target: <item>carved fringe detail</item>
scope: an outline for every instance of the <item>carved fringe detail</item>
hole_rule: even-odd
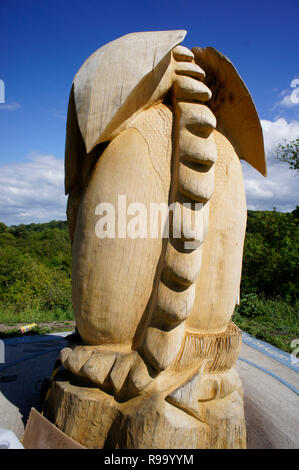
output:
[[[241,347],[242,335],[241,331],[233,322],[229,322],[227,329],[224,332],[211,334],[208,333],[202,334],[186,332],[182,344],[181,348],[176,359],[171,368],[173,370],[177,371],[189,366],[196,362],[200,361],[204,359],[208,359],[208,363],[206,371],[210,373],[215,372],[219,373],[231,368],[236,361]]]

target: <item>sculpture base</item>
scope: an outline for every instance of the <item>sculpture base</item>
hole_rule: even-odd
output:
[[[246,448],[246,431],[243,402],[243,393],[240,387],[224,399],[211,400],[203,404],[205,418],[203,422],[167,402],[159,393],[139,396],[123,403],[118,403],[111,395],[82,383],[72,382],[73,376],[65,372],[53,385],[46,412],[46,417],[65,433],[73,439],[90,449],[233,449]]]

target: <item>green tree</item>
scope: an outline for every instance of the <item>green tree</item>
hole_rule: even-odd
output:
[[[298,172],[299,170],[299,139],[295,139],[287,143],[286,139],[283,144],[279,144],[275,149],[274,154],[275,159],[279,160],[279,161],[288,163],[290,168]]]
[[[248,216],[247,231],[244,250],[242,280],[241,289],[243,294],[254,293],[269,298],[275,298],[279,297],[287,301],[295,302],[298,294],[299,258],[298,242],[299,228],[299,220],[295,213],[280,213],[275,211],[248,211]]]
[[[7,227],[4,223],[0,222],[0,233],[8,232],[7,231]]]

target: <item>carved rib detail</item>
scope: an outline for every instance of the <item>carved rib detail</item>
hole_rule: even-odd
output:
[[[185,163],[189,162],[195,164],[204,166],[205,165],[209,166],[216,162],[217,156],[217,152],[214,140],[213,134],[206,138],[202,138],[194,135],[185,128],[180,130],[179,151],[181,155],[181,161]]]
[[[179,174],[179,190],[185,195],[191,199],[195,201],[204,203],[208,201],[211,197],[213,192],[214,186],[214,170],[213,165],[206,173],[202,173],[196,169],[190,168],[184,163],[180,163]]]
[[[194,63],[187,54],[183,63],[183,50],[179,49],[178,53],[174,52],[174,57],[179,60],[177,76],[174,82],[173,93],[173,105],[175,133],[173,156],[174,160],[170,201],[174,207],[172,218],[172,228],[166,251],[162,272],[158,288],[157,298],[151,321],[146,331],[142,349],[143,355],[148,362],[159,372],[170,367],[178,354],[185,337],[184,322],[191,312],[195,297],[195,284],[200,270],[202,245],[207,235],[209,210],[208,202],[212,195],[214,187],[214,170],[213,165],[217,157],[217,153],[212,134],[216,126],[216,120],[214,115],[204,103],[211,98],[211,92],[200,80],[205,75],[202,70],[198,71],[194,67]],[[188,76],[183,76],[184,70]]]
[[[167,287],[163,281],[159,283],[155,318],[154,318],[152,323],[159,327],[166,330],[169,329],[179,324],[186,319],[189,315],[193,306],[195,295],[195,285],[191,283],[190,287],[182,291],[177,291],[171,287]]]

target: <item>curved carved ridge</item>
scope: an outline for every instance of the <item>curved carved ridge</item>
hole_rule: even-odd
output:
[[[171,329],[184,321],[189,315],[194,304],[195,292],[195,285],[191,283],[190,287],[182,291],[176,291],[166,286],[164,282],[159,282],[155,319],[156,323],[152,322],[153,326],[159,327],[166,330]]]
[[[208,228],[208,202],[212,195],[214,187],[214,173],[213,164],[216,160],[217,154],[216,148],[211,135],[216,126],[216,120],[214,115],[204,103],[211,98],[211,92],[201,81],[205,75],[196,69],[193,58],[187,52],[185,62],[182,47],[173,49],[173,57],[180,61],[173,87],[173,103],[175,138],[174,147],[174,156],[176,171],[173,176],[173,200],[169,202],[175,202],[175,208],[172,219],[172,232],[169,240],[159,285],[156,304],[151,321],[146,331],[142,349],[142,356],[159,372],[169,368],[175,359],[181,347],[184,337],[184,322],[191,311],[194,301],[194,293],[195,283],[200,270],[201,258],[201,246],[206,236]],[[184,242],[191,242],[191,249],[185,251],[178,246]],[[184,76],[182,71],[187,71],[188,76]],[[189,202],[189,207],[185,207],[184,202]],[[199,231],[193,229],[199,227]],[[190,262],[186,261],[190,256]]]
[[[214,170],[213,166],[206,172],[202,173],[190,168],[186,165],[184,163],[180,163],[179,174],[179,190],[190,198],[197,202],[204,203],[208,201],[211,197],[214,189]]]
[[[205,137],[196,136],[188,130],[183,128],[180,132],[179,150],[181,157],[181,161],[185,164],[188,162],[195,164],[205,165],[209,166],[215,164],[217,157],[217,152],[216,147],[214,142],[213,133],[209,137]]]
[[[241,381],[237,372],[233,367],[227,371],[213,375],[213,374],[205,374],[205,362],[200,369],[200,371],[194,375],[179,387],[166,396],[165,400],[174,406],[181,409],[202,422],[206,422],[205,404],[213,400],[222,400],[233,394],[235,391],[241,387]]]
[[[198,404],[197,391],[199,389],[200,383],[202,380],[204,365],[203,365],[198,373],[197,373],[178,388],[177,388],[164,399],[171,404],[181,409],[197,419],[203,422],[204,421],[203,417],[200,412],[200,409]]]
[[[185,253],[178,250],[170,243],[168,243],[166,251],[165,262],[164,269],[162,273],[162,279],[164,274],[166,279],[170,279],[174,278],[177,282],[186,287],[189,287],[193,283],[195,283],[199,274],[201,265],[202,251],[200,250],[194,250],[190,253]]]

